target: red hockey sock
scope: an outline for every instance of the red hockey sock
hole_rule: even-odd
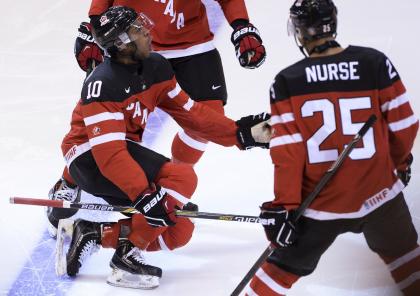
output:
[[[419,295],[420,287],[420,247],[418,246],[406,254],[399,257],[390,257],[380,256],[387,264],[393,278],[402,292],[406,296],[415,296]]]
[[[285,271],[274,265],[270,263],[265,262],[256,273],[251,282],[246,293],[247,296],[257,295],[272,296],[282,296],[286,295],[288,291],[291,287],[299,278],[299,276],[293,274]]]
[[[176,163],[183,163],[193,165],[198,162],[201,157],[204,153],[206,149],[208,141],[198,136],[192,131],[186,130],[178,132],[173,141],[171,149],[172,153],[172,161]],[[199,103],[207,106],[219,113],[224,114],[223,102],[219,100],[211,100],[207,101],[200,101]]]

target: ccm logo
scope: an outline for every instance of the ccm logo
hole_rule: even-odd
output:
[[[145,213],[146,213],[151,209],[164,197],[165,193],[162,189],[157,196],[156,196],[143,207],[144,214]]]
[[[84,33],[78,32],[78,37],[89,42],[94,42],[94,40],[93,36],[90,36]]]

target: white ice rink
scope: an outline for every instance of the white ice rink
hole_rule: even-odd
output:
[[[197,220],[194,237],[187,246],[176,251],[148,254],[149,260],[163,268],[164,273],[158,290],[144,291],[111,287],[104,282],[110,270],[108,266],[113,250],[102,250],[85,263],[80,274],[74,281],[56,277],[53,271],[53,242],[45,237],[46,224],[43,207],[9,205],[9,196],[18,196],[46,198],[47,192],[60,175],[64,164],[61,156],[60,143],[69,126],[71,112],[79,97],[84,74],[78,67],[73,54],[73,46],[77,28],[81,20],[87,20],[88,0],[64,0],[20,1],[0,0],[2,11],[0,18],[0,273],[0,295],[147,295],[218,296],[229,295],[267,245],[261,226],[251,224]],[[345,45],[349,44],[371,46],[384,51],[391,59],[398,70],[410,94],[411,103],[419,117],[420,113],[419,52],[420,0],[336,0],[339,12],[338,41]],[[242,69],[236,60],[230,38],[231,29],[224,19],[217,28],[215,43],[222,56],[229,96],[226,112],[229,117],[238,118],[243,115],[269,110],[268,89],[274,76],[283,68],[302,58],[292,39],[286,35],[287,12],[292,0],[247,0],[247,5],[252,22],[259,28],[268,54],[265,64],[257,70]],[[193,199],[202,211],[258,215],[258,205],[273,198],[273,179],[270,159],[267,150],[240,151],[236,149],[210,145],[203,159],[196,167],[199,178],[199,187]],[[375,254],[371,253],[361,235],[342,235],[322,258],[317,270],[311,275],[298,282],[291,290],[290,296],[390,296],[399,295],[385,266]],[[418,137],[413,153],[415,159],[411,184],[405,191],[416,227],[420,231],[420,197],[417,189],[420,183],[420,140]],[[170,144],[177,127],[171,123],[164,126],[159,138],[153,145],[160,153],[170,156]]]

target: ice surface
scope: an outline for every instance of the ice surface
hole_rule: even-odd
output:
[[[61,173],[63,162],[60,149],[61,139],[68,130],[71,111],[78,98],[84,76],[73,58],[73,44],[79,22],[86,19],[89,1],[76,0],[2,1],[3,12],[0,22],[2,40],[0,50],[0,183],[0,232],[2,240],[0,247],[0,295],[110,295],[118,293],[126,295],[197,295],[208,296],[229,295],[267,245],[262,229],[258,225],[239,223],[196,220],[196,230],[192,241],[185,247],[175,251],[148,254],[149,260],[163,268],[164,274],[159,289],[147,292],[111,287],[104,282],[110,270],[108,264],[112,254],[112,250],[102,250],[87,261],[76,280],[54,276],[53,259],[54,242],[47,237],[43,208],[8,204],[9,196],[44,197]],[[232,118],[269,109],[268,89],[276,73],[286,66],[302,58],[292,39],[286,35],[287,10],[293,1],[263,0],[247,0],[249,13],[253,23],[258,26],[268,53],[266,63],[258,70],[247,70],[240,68],[230,41],[231,29],[224,20],[217,20],[213,28],[216,33],[215,42],[222,56],[229,96],[226,112]],[[413,106],[420,115],[420,85],[418,81],[419,60],[417,54],[420,43],[416,31],[420,26],[418,15],[420,2],[413,0],[389,1],[336,0],[339,10],[339,41],[343,44],[367,45],[378,48],[388,54],[405,82]],[[257,215],[259,203],[272,199],[272,168],[267,151],[258,150],[240,152],[233,148],[227,149],[211,144],[208,151],[196,168],[199,176],[199,186],[194,199],[203,211]],[[340,236],[322,259],[317,270],[294,286],[289,295],[358,296],[390,296],[399,295],[385,267],[376,255],[370,252],[361,236],[352,234]],[[412,182],[405,191],[415,224],[420,230],[420,201],[416,189],[419,185],[420,147],[418,139],[414,151],[415,159]],[[164,127],[160,140],[149,144],[161,152],[169,156],[171,139],[178,128],[169,121]]]

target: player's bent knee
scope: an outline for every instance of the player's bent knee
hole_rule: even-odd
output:
[[[167,229],[161,236],[162,240],[165,245],[164,248],[171,250],[185,246],[191,239],[195,227],[191,220],[187,218],[179,218],[177,223],[175,226],[169,227]]]

